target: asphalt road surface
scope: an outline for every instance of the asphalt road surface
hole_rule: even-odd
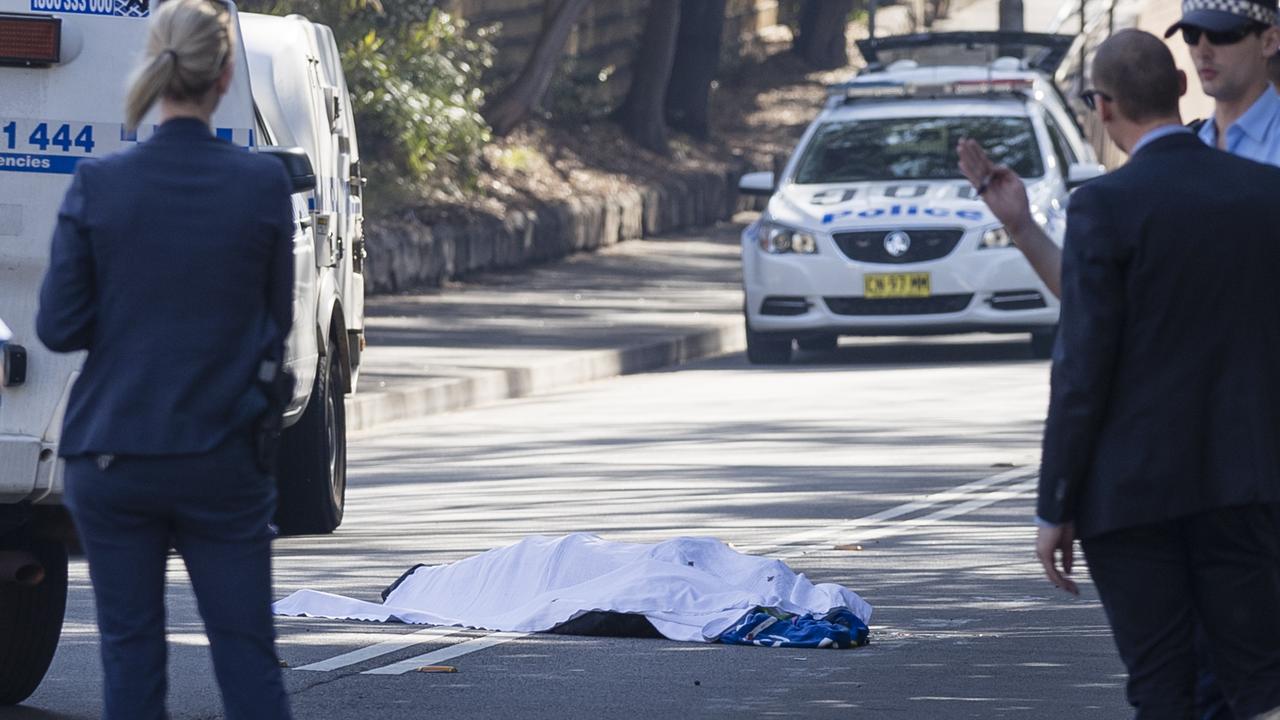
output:
[[[283,539],[276,544],[276,597],[307,587],[371,600],[411,565],[453,561],[527,536],[587,531],[615,540],[653,542],[681,535],[715,536],[745,551],[781,557],[816,581],[844,583],[874,605],[871,645],[857,650],[797,650],[676,643],[663,640],[507,634],[287,618],[279,619],[279,649],[297,718],[674,718],[760,717],[985,718],[1123,718],[1123,678],[1095,592],[1086,581],[1079,600],[1060,593],[1045,582],[1032,555],[1035,462],[1047,395],[1047,364],[1030,360],[1025,338],[977,337],[846,342],[833,356],[803,355],[789,368],[756,368],[737,355],[665,372],[595,383],[572,391],[377,428],[351,437],[347,520],[333,536]],[[0,710],[0,718],[97,718],[101,683],[92,606],[84,561],[75,561],[64,640],[42,689],[21,709]],[[220,707],[199,621],[178,560],[170,569],[170,709],[175,718],[219,718]],[[425,674],[413,670],[428,663],[453,665],[456,674]]]

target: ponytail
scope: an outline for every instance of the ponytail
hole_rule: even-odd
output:
[[[146,55],[142,65],[134,75],[126,100],[126,129],[136,130],[141,120],[161,98],[184,100],[200,98],[215,85],[231,56],[230,13],[219,0],[170,0],[160,5],[151,22]]]

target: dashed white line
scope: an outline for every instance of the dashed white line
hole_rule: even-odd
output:
[[[926,509],[947,502],[971,498],[974,494],[1005,483],[1024,478],[1037,472],[1034,468],[1019,467],[930,495],[922,499],[893,507],[872,515],[821,528],[816,528],[789,536],[770,544],[754,546],[738,546],[738,550],[759,556],[787,547],[787,551],[776,555],[780,560],[797,557],[823,545],[829,545],[835,538],[844,537],[863,527],[872,526]],[[790,547],[802,543],[801,547]]]
[[[414,657],[386,666],[364,671],[365,675],[398,675],[412,671],[422,666],[436,664],[528,636],[531,633],[496,632],[489,635]]]
[[[415,632],[399,635],[377,644],[348,652],[326,660],[294,668],[297,670],[322,672],[331,671],[366,661],[426,642],[431,639],[445,637],[462,632],[463,628],[445,627],[433,627]]]
[[[849,539],[861,541],[867,541],[905,533],[921,527],[933,524],[989,506],[995,503],[1029,494],[1037,488],[1038,478],[1033,477],[1023,482],[984,495],[956,505],[941,509],[924,517],[911,519],[891,526],[870,529],[853,533]]]

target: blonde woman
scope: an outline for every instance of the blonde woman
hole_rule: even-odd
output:
[[[227,718],[288,718],[289,712],[275,649],[271,614],[270,522],[276,501],[273,481],[256,464],[251,431],[269,403],[254,381],[263,358],[280,360],[291,321],[293,223],[288,178],[280,161],[251,153],[214,137],[210,119],[232,80],[234,49],[228,8],[211,0],[172,0],[160,5],[152,20],[146,56],[127,97],[127,124],[133,128],[158,102],[159,124],[153,136],[133,149],[79,167],[59,213],[37,321],[39,338],[54,352],[88,351],[66,411],[59,453],[66,458],[66,498],[85,549],[97,604],[104,672],[105,719],[144,720],[166,716],[165,565],[170,546],[185,561],[208,637]]]

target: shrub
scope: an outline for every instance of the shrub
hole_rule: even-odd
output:
[[[418,0],[262,0],[244,4],[277,14],[299,13],[333,28],[341,52],[354,107],[364,161],[374,195],[390,190],[393,199],[406,200],[427,188],[458,194],[473,187],[480,151],[490,138],[489,129],[479,112],[484,99],[480,84],[480,75],[492,65],[493,47],[488,38],[491,31],[468,32],[466,22]]]

